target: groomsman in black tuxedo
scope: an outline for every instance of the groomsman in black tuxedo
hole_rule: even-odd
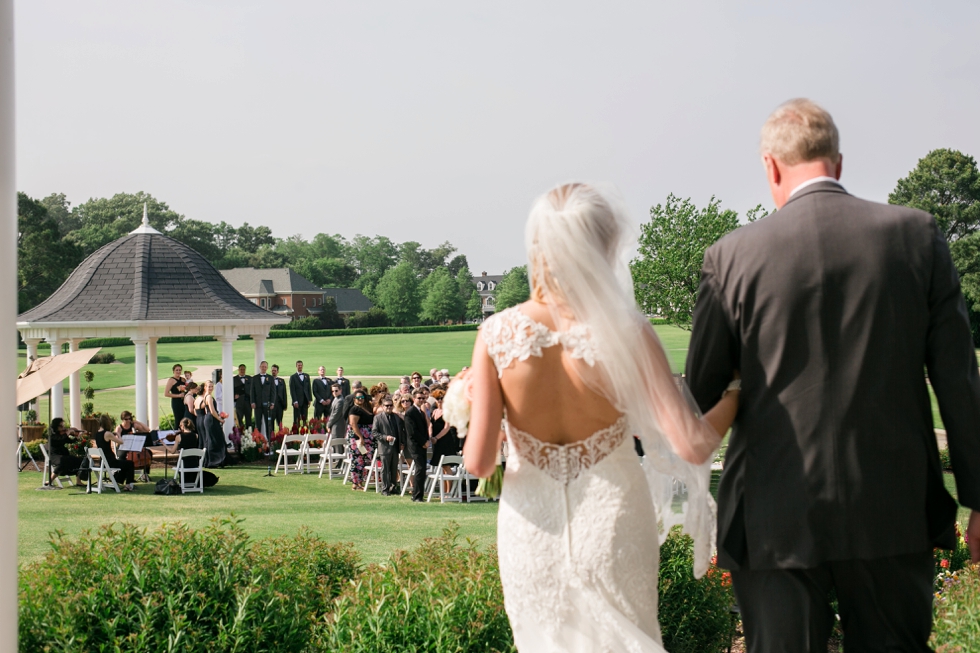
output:
[[[397,482],[397,473],[398,457],[401,446],[405,439],[405,431],[402,419],[393,411],[394,405],[391,397],[384,399],[383,410],[375,416],[372,426],[372,436],[378,447],[379,458],[382,462],[382,495],[387,496],[398,493]]]
[[[415,462],[415,468],[413,476],[413,485],[412,502],[423,502],[426,476],[426,450],[430,436],[428,419],[423,407],[426,395],[421,390],[415,390],[413,394],[414,404],[405,412],[404,425],[406,436],[406,444],[407,458]]]
[[[349,380],[343,376],[344,371],[344,367],[337,367],[337,377],[335,381],[341,388],[342,396],[346,398],[351,392],[351,385]]]
[[[290,396],[293,404],[293,420],[294,424],[300,423],[305,424],[308,420],[308,409],[313,397],[310,376],[303,372],[303,361],[296,361],[296,373],[291,375],[289,383]]]
[[[250,388],[250,404],[255,414],[255,424],[267,437],[273,433],[273,422],[275,414],[276,390],[273,378],[267,373],[268,363],[263,360],[260,365],[260,373],[252,377]]]
[[[276,395],[274,421],[279,429],[282,427],[284,414],[287,404],[286,380],[279,376],[279,365],[273,364],[270,369],[273,380],[276,390]]]
[[[314,418],[322,420],[328,417],[332,400],[332,395],[331,388],[333,382],[330,378],[325,376],[325,367],[321,365],[318,369],[318,378],[314,379],[312,383],[312,390],[314,406]]]
[[[246,374],[246,366],[242,363],[238,368],[238,374],[233,377],[233,386],[235,410],[239,425],[244,429],[249,429],[252,425],[252,412],[250,404],[250,397],[251,377]]]

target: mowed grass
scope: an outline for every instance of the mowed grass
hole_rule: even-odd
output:
[[[353,542],[367,562],[383,562],[397,549],[412,548],[424,538],[438,535],[451,520],[459,523],[461,536],[476,539],[481,547],[495,542],[497,503],[452,504],[412,503],[409,497],[384,497],[374,492],[352,492],[350,484],[342,485],[340,480],[317,479],[317,474],[265,477],[266,467],[242,466],[215,471],[221,481],[202,495],[162,496],[153,494],[153,484],[138,484],[135,493],[80,494],[78,487],[40,492],[41,474],[27,470],[18,475],[19,496],[18,551],[20,563],[35,561],[49,549],[49,534],[57,529],[70,537],[107,523],[130,523],[140,528],[181,521],[198,528],[213,519],[236,515],[253,538],[294,534],[304,526],[329,541]],[[153,481],[163,477],[163,470],[153,470]]]

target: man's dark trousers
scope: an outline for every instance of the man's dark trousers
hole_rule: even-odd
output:
[[[413,489],[412,496],[413,500],[423,501],[424,497],[427,467],[426,454],[426,450],[409,441],[407,449],[410,460],[415,463],[415,468],[413,474]]]
[[[378,451],[379,457],[382,463],[382,471],[381,473],[383,492],[393,493],[397,491],[398,442],[390,444],[382,439],[378,444]]]

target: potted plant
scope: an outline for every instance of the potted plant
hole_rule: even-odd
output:
[[[84,377],[87,383],[82,392],[87,400],[83,405],[82,429],[90,434],[94,434],[99,429],[98,417],[98,413],[94,413],[94,401],[95,391],[90,384],[94,379],[94,373],[90,370],[84,371]]]
[[[38,423],[36,411],[32,409],[25,412],[25,416],[24,421],[21,427],[22,439],[26,442],[43,439],[44,438],[46,425]]]

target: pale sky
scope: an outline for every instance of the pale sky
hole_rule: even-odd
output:
[[[493,2],[360,2],[216,0],[20,0],[16,5],[18,188],[35,197],[63,191],[73,204],[121,192],[147,191],[190,219],[269,225],[277,237],[326,233],[386,235],[398,242],[415,239],[428,248],[448,239],[467,255],[474,272],[496,273],[524,262],[523,225],[532,200],[556,183],[575,179],[618,184],[638,223],[671,192],[703,205],[713,194],[740,214],[760,202],[772,207],[757,151],[759,127],[773,108],[790,97],[808,96],[830,109],[841,131],[845,186],[856,195],[881,201],[928,150],[947,146],[980,157],[980,3],[975,0],[790,2],[786,0],[544,2],[500,0]]]

